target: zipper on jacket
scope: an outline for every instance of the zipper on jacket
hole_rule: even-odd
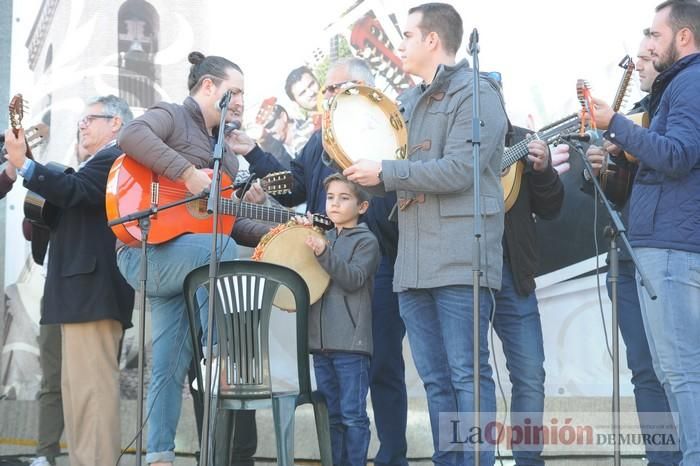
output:
[[[355,329],[357,328],[357,325],[354,318],[353,317],[350,309],[348,304],[347,297],[346,295],[343,295],[343,299],[346,311],[350,319],[352,324]]]
[[[321,302],[319,319],[320,335],[320,341],[321,351],[325,351],[323,339],[323,315],[325,307],[324,305],[325,297],[325,292],[321,298]],[[339,237],[340,236],[336,236],[336,237],[330,245],[331,251],[335,244]]]
[[[324,309],[325,293],[324,293],[321,298],[321,302],[319,319],[320,341],[320,346],[322,351],[324,351],[325,350],[323,340],[323,313]]]

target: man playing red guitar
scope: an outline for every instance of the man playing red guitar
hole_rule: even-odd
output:
[[[157,174],[183,182],[190,193],[199,194],[210,186],[211,180],[205,170],[210,164],[221,112],[219,103],[226,92],[233,93],[226,110],[226,122],[240,121],[243,110],[244,81],[240,66],[224,58],[193,52],[188,57],[191,65],[188,81],[190,95],[182,105],[160,102],[126,127],[119,137],[119,144],[128,155]],[[148,397],[148,410],[147,462],[156,465],[172,465],[175,458],[174,441],[182,403],[182,388],[193,354],[182,284],[189,271],[210,262],[211,234],[184,234],[164,243],[148,246],[149,267],[147,293],[151,306],[152,338],[152,374]],[[217,255],[221,261],[236,259],[236,243],[228,237],[230,233],[240,245],[254,246],[270,227],[240,217],[234,224],[233,231],[219,235]],[[117,259],[120,270],[129,283],[138,288],[140,259],[140,249],[123,246],[119,251]],[[238,170],[238,161],[235,155],[224,153],[222,167],[233,180]],[[239,430],[255,435],[254,425]],[[253,436],[251,450],[255,452],[255,440]]]

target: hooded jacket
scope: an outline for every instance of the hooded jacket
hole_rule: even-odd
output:
[[[317,257],[318,262],[331,278],[329,285],[321,299],[312,305],[309,317],[309,347],[312,352],[339,351],[372,354],[372,301],[373,279],[380,260],[380,251],[378,241],[366,224],[362,223],[353,228],[343,228],[339,234],[335,228],[325,234],[329,244],[321,255]]]

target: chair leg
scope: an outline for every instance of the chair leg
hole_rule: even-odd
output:
[[[275,427],[275,432],[277,452],[277,464],[280,466],[294,466],[294,420],[296,404],[296,395],[284,395],[282,396],[273,396],[272,401],[273,416]]]
[[[314,415],[318,441],[319,445],[320,458],[322,466],[333,466],[332,449],[331,440],[329,415],[324,396],[316,392],[312,394],[312,403],[314,411]]]

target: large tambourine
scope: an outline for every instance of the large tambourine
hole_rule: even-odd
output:
[[[278,226],[269,231],[260,241],[253,254],[252,259],[285,266],[295,270],[305,281],[309,289],[310,305],[319,300],[326,289],[330,281],[329,275],[320,265],[314,255],[313,251],[305,243],[306,238],[311,235],[319,237],[325,240],[325,236],[315,227],[290,222]],[[293,294],[285,287],[280,287],[273,301],[274,305],[282,309],[290,311],[296,310]]]
[[[324,149],[331,159],[342,170],[362,159],[378,160],[389,159],[406,159],[408,135],[402,115],[395,103],[380,91],[369,86],[357,85],[346,88],[331,99],[323,115],[322,124],[322,141]]]

